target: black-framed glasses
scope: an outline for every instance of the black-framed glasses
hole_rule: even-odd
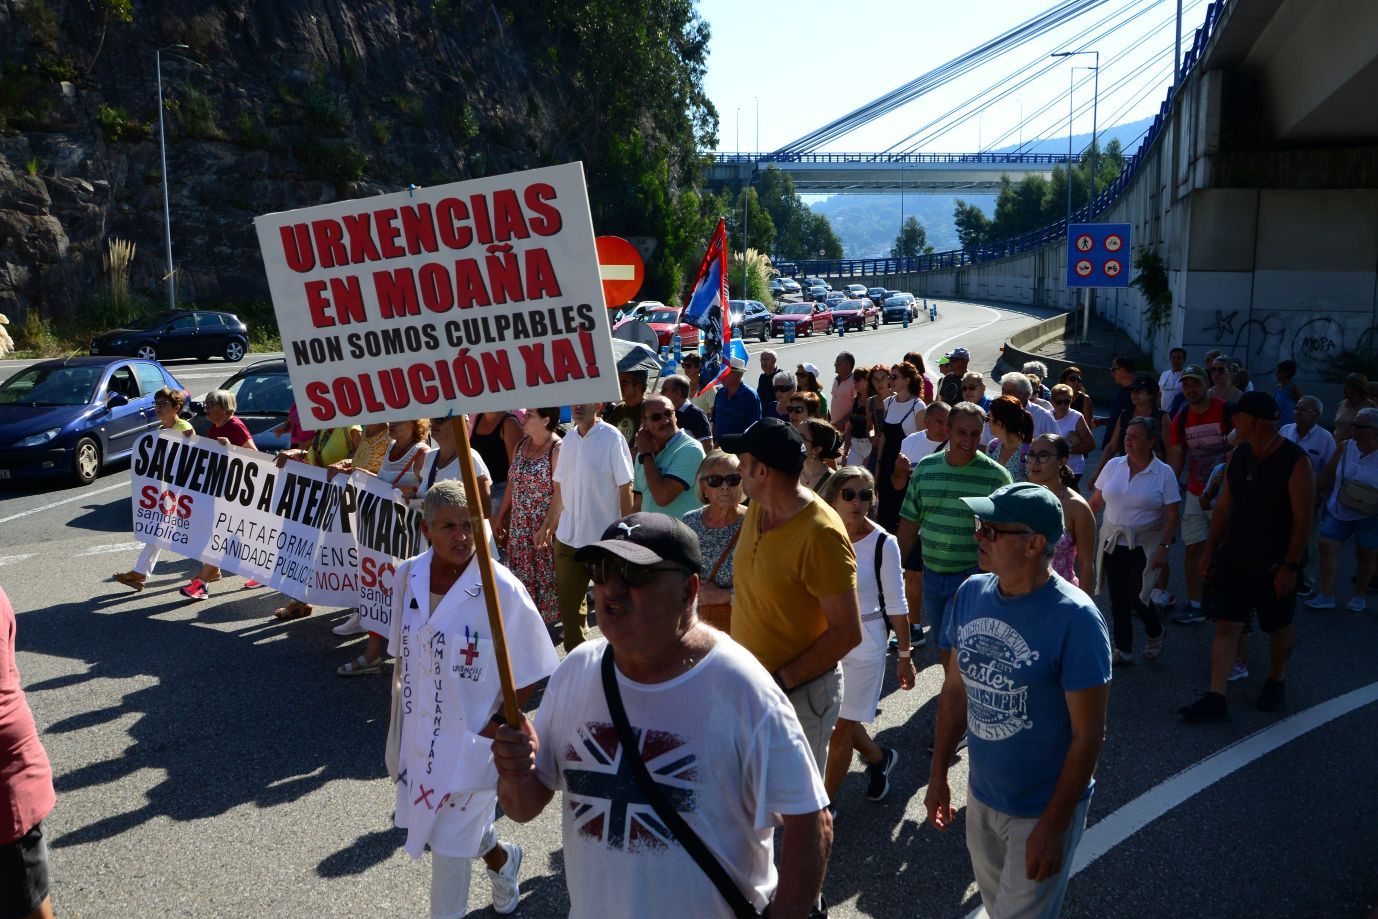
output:
[[[155,408],[168,408],[175,407],[175,403],[168,400],[159,399],[155,399],[154,404]]]
[[[789,414],[803,414],[807,410],[805,406],[795,405],[786,407]]]
[[[874,499],[875,493],[873,489],[869,488],[855,489],[844,488],[839,491],[840,496],[844,502],[850,502],[859,499],[863,503],[869,503]]]
[[[1064,382],[1082,382],[1082,376],[1073,374],[1075,375],[1070,375],[1065,378]]]
[[[1071,405],[1071,398],[1063,398],[1061,399],[1054,399],[1052,400],[1055,405]]]
[[[647,585],[659,573],[672,571],[684,573],[684,568],[672,565],[639,565],[611,555],[605,555],[586,564],[590,580],[595,584],[603,586],[615,577],[631,589]]]
[[[673,413],[665,412],[649,412],[644,414],[644,419],[652,423],[658,423],[672,416]]]
[[[976,518],[975,523],[975,537],[984,541],[995,542],[1000,536],[1009,535],[1024,536],[1033,535],[1029,532],[1024,530],[1012,530],[1000,529],[991,524]]]
[[[742,476],[738,473],[723,475],[707,475],[701,480],[710,488],[719,488],[725,485],[733,487],[739,486],[742,481]]]
[[[1057,451],[1030,451],[1026,456],[1027,459],[1035,461],[1039,463],[1043,463],[1055,461],[1058,457]]]
[[[793,391],[795,387],[788,385],[778,385],[774,386],[774,392],[788,392]]]

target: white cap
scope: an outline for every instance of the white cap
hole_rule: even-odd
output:
[[[730,358],[730,369],[737,371],[745,371],[748,365],[746,360],[739,357],[734,356]]]
[[[820,378],[820,373],[819,369],[815,364],[806,362],[801,364],[802,369],[808,372],[816,378]]]

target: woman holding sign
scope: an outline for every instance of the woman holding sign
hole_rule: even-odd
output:
[[[250,432],[244,422],[236,417],[237,401],[234,394],[221,388],[208,393],[204,400],[205,415],[211,426],[204,435],[224,445],[257,449]],[[199,572],[180,592],[189,599],[202,602],[210,597],[209,583],[221,579],[221,569],[216,565],[204,564]],[[248,579],[245,584],[246,589],[259,586],[257,582]]]
[[[422,419],[414,421],[396,421],[388,423],[388,429],[393,438],[376,473],[377,477],[402,492],[404,497],[414,497],[420,482],[419,472],[429,448],[427,444],[430,422]],[[338,676],[356,676],[379,672],[382,668],[385,636],[369,630],[364,651],[354,659],[339,667],[336,672]],[[347,635],[363,631],[359,614],[356,609],[345,622],[334,629],[336,634]]]
[[[498,783],[490,743],[502,718],[502,699],[487,608],[475,551],[475,522],[470,518],[465,490],[457,481],[441,481],[429,489],[424,500],[422,530],[432,548],[400,565],[395,575],[388,650],[394,658],[391,711],[385,757],[389,775],[396,784],[395,824],[408,832],[404,849],[416,860],[428,845],[432,851],[431,916],[457,916],[466,913],[473,858],[483,859],[491,886],[494,911],[504,915],[515,911],[520,894],[517,878],[523,857],[520,846],[499,842],[494,822]],[[495,561],[491,568],[502,613],[517,701],[524,704],[538,682],[552,673],[558,661],[527,591],[510,571]]]
[[[160,430],[175,430],[189,437],[195,434],[191,424],[179,416],[185,404],[185,395],[180,391],[165,387],[154,394],[154,408],[160,424]],[[160,555],[160,548],[150,544],[145,544],[133,569],[113,576],[113,580],[136,591],[142,591],[148,576],[152,573]]]

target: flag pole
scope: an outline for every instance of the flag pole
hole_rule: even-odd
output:
[[[484,524],[487,514],[482,506],[471,450],[467,416],[459,413],[450,419],[468,505],[470,519],[474,528],[475,549],[492,637],[495,661],[500,680],[505,717],[508,725],[514,729],[519,727],[520,714],[507,645],[499,598],[497,594],[486,528]]]

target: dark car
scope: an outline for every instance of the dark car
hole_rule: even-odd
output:
[[[834,326],[841,325],[848,330],[854,329],[863,330],[868,327],[875,329],[880,325],[880,311],[869,299],[851,299],[843,301],[832,308],[832,318]]]
[[[805,299],[808,301],[819,302],[825,302],[828,294],[828,289],[822,285],[813,285],[807,288]]]
[[[906,292],[894,292],[884,302],[882,317],[882,323],[903,322],[906,316],[911,320],[917,318],[917,304],[913,295]]]
[[[831,308],[848,299],[848,295],[843,291],[829,291],[823,301]]]
[[[866,290],[866,297],[871,300],[877,308],[881,307],[886,297],[890,295],[889,291],[882,287],[873,287]]]
[[[18,372],[0,385],[0,479],[69,477],[82,486],[96,480],[103,465],[129,455],[138,436],[159,426],[153,403],[155,393],[166,386],[186,394],[186,389],[163,366],[151,361],[111,357],[76,357],[38,362]]]
[[[783,334],[787,323],[795,323],[797,336],[810,336],[816,331],[822,331],[831,335],[833,329],[831,313],[825,305],[819,303],[802,302],[785,304],[772,318],[772,334]]]
[[[807,290],[812,287],[817,286],[822,286],[827,292],[832,290],[831,284],[824,279],[815,277],[806,277],[800,281],[802,289]]]
[[[222,357],[229,362],[239,362],[247,352],[249,340],[247,327],[238,317],[230,313],[216,311],[174,310],[144,316],[126,327],[103,333],[91,341],[90,350],[91,355],[132,355],[148,360],[165,360],[175,358],[193,358],[206,361],[213,357]]]
[[[754,337],[763,342],[770,339],[772,332],[771,323],[772,315],[762,302],[755,300],[729,300],[732,328],[732,337],[744,340]]]
[[[288,433],[276,434],[272,430],[286,421],[293,402],[291,385],[285,360],[271,359],[256,362],[242,369],[218,387],[235,395],[237,416],[249,429],[258,450],[268,453],[275,453],[290,447]],[[195,401],[189,406],[195,417],[191,423],[198,434],[205,434],[210,425],[204,414],[204,403]]]

